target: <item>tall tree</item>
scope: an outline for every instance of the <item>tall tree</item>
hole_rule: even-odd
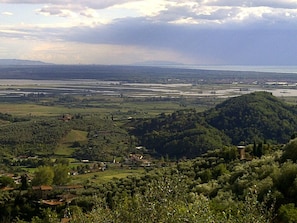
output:
[[[45,185],[52,185],[54,177],[54,172],[52,168],[53,167],[45,166],[41,166],[36,170],[35,175],[32,181],[32,185],[34,186]]]
[[[70,179],[68,174],[69,170],[68,166],[62,164],[58,164],[53,167],[54,175],[53,180],[53,184],[58,185],[64,185],[68,183]]]

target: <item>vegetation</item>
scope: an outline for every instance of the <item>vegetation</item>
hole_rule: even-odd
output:
[[[207,124],[201,116],[194,110],[186,110],[184,111],[180,110],[168,115],[162,114],[159,117],[147,120],[136,121],[136,124],[131,124],[136,126],[132,132],[135,135],[140,139],[141,143],[151,150],[152,150],[163,156],[169,155],[172,158],[179,158],[184,157],[193,158],[206,152],[207,150],[212,149],[220,148],[230,143],[230,139],[221,132]]]
[[[208,123],[218,129],[221,130],[232,139],[232,144],[238,144],[241,142],[245,142],[250,143],[255,140],[258,141],[266,139],[268,140],[272,140],[279,143],[284,143],[288,141],[296,129],[297,120],[296,117],[297,111],[295,106],[290,106],[279,99],[266,92],[258,92],[250,94],[244,95],[240,97],[229,99],[206,112],[205,111],[205,116]]]
[[[137,120],[132,133],[137,136],[146,147],[164,156],[167,154],[172,158],[174,157],[178,158],[185,157],[192,158],[202,154],[211,149],[221,148],[227,145],[244,145],[256,142],[270,141],[276,143],[286,143],[296,131],[297,121],[296,115],[297,111],[295,106],[291,106],[283,102],[279,99],[266,92],[257,92],[229,99],[222,103],[218,104],[215,108],[199,113],[194,110],[180,110],[168,115],[162,114],[155,118],[146,120]]]
[[[222,222],[297,222],[297,169],[296,106],[285,102],[266,92],[257,92],[224,100],[216,96],[215,92],[218,87],[211,84],[229,80],[235,75],[238,80],[247,80],[239,75],[231,72],[222,72],[220,79],[217,72],[203,71],[198,74],[192,70],[159,69],[162,75],[155,74],[156,68],[106,67],[78,67],[73,73],[73,78],[82,78],[82,70],[86,71],[88,78],[99,77],[106,81],[122,81],[113,84],[121,89],[117,95],[99,95],[93,92],[104,90],[104,86],[90,85],[75,86],[75,93],[69,88],[62,88],[55,91],[48,87],[26,85],[26,90],[33,90],[39,93],[0,98],[0,161],[0,222],[36,223],[43,222]],[[144,84],[149,81],[156,84],[171,83],[195,83],[188,88],[213,86],[213,97],[206,98],[168,97],[131,97],[125,96],[137,89],[132,87],[130,93],[123,86],[128,80]],[[16,74],[42,78],[54,77],[62,80],[69,71],[69,66],[52,67],[58,72],[49,72],[47,67],[28,67],[22,68],[22,72],[15,71],[20,68],[1,68],[3,77]],[[145,95],[147,89],[139,89]],[[250,77],[254,77],[259,74],[252,73]],[[16,110],[20,104],[22,109]]]

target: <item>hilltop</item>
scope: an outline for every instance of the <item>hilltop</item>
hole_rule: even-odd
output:
[[[237,144],[241,142],[252,143],[255,139],[256,141],[263,140],[272,140],[278,143],[283,143],[287,142],[296,130],[297,122],[296,116],[297,110],[295,106],[291,106],[278,98],[267,92],[257,92],[241,96],[239,97],[231,98],[218,105],[214,108],[209,110],[204,114],[207,123],[221,131],[231,138],[233,144]]]

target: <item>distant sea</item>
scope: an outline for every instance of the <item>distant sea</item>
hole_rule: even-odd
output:
[[[297,73],[297,66],[236,66],[222,65],[212,66],[188,65],[169,65],[166,67],[179,68],[193,69],[210,70],[215,70],[234,71],[245,71],[264,72],[283,73]]]

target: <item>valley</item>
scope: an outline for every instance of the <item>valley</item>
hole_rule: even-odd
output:
[[[184,222],[187,218],[191,222],[201,222],[209,217],[210,222],[256,222],[280,222],[287,218],[294,219],[294,215],[287,212],[297,213],[294,198],[297,194],[294,185],[297,178],[295,143],[297,120],[297,78],[296,74],[246,71],[229,71],[119,66],[70,66],[45,65],[41,66],[0,66],[0,167],[0,189],[1,222],[104,222],[108,221],[131,222]],[[249,213],[245,213],[245,207],[251,208]],[[207,208],[202,213],[200,206]]]

